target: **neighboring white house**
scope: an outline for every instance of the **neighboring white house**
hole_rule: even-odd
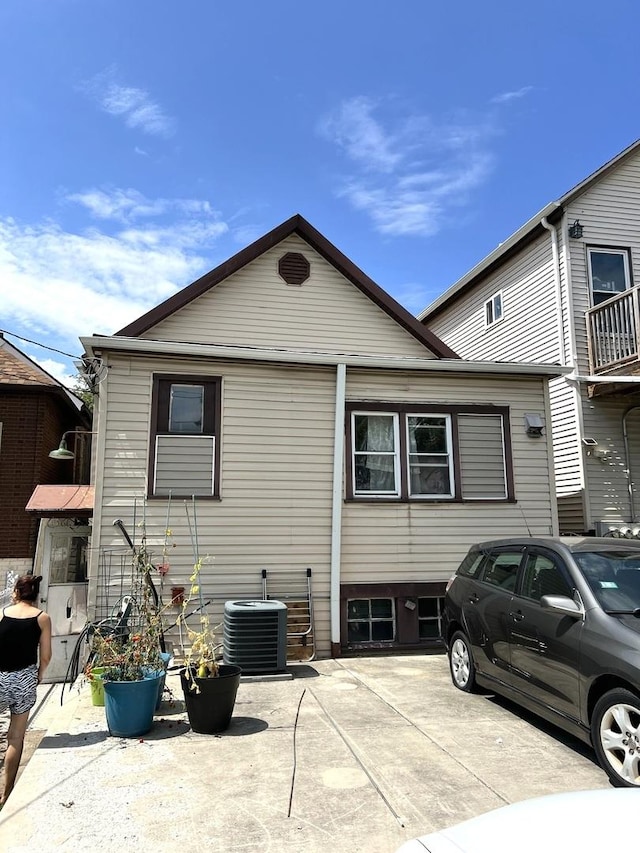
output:
[[[640,140],[629,147],[558,200],[550,203],[424,310],[418,317],[464,358],[554,363],[567,367],[570,372],[550,381],[554,462],[560,530],[565,533],[603,533],[613,529],[627,535],[639,535],[640,507],[640,371],[638,286],[635,281],[640,265]]]
[[[446,581],[474,540],[525,532],[542,535],[558,532],[552,479],[548,378],[558,374],[557,366],[463,361],[301,217],[295,216],[113,336],[96,335],[82,339],[89,358],[102,364],[94,417],[96,486],[89,597],[97,616],[106,589],[112,603],[120,588],[116,570],[123,543],[114,521],[120,518],[132,537],[140,537],[140,520],[163,571],[159,584],[165,603],[175,588],[187,585],[196,553],[205,558],[202,591],[221,620],[226,600],[262,598],[262,570],[280,583],[269,591],[276,597],[294,587],[311,567],[315,616],[314,651],[324,656],[352,650],[425,648],[440,638],[440,605]]]

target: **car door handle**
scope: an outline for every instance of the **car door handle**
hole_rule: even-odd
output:
[[[474,593],[474,594],[469,596],[469,603],[473,604],[477,603],[479,599],[478,595]]]
[[[525,618],[523,613],[519,611],[520,612],[510,612],[510,616],[514,622],[519,622],[521,621]]]

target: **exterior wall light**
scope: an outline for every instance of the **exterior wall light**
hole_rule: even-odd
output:
[[[539,414],[535,413],[529,413],[524,415],[526,433],[528,436],[537,438],[542,437],[543,433],[544,422]]]
[[[580,239],[583,235],[584,228],[577,218],[568,228],[568,234],[570,238],[575,239]]]
[[[63,433],[58,448],[53,450],[48,454],[50,458],[61,460],[71,460],[75,459],[75,452],[67,448],[67,436],[72,435],[93,435],[93,432],[84,430],[70,430]]]

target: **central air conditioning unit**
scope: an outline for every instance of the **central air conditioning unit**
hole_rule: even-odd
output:
[[[635,539],[640,539],[640,525],[636,523],[622,523],[599,521],[595,523],[595,532],[597,536],[614,538]]]
[[[247,674],[273,673],[286,671],[287,637],[287,607],[283,602],[272,600],[241,600],[225,602],[224,610],[223,635],[223,663],[238,665]]]

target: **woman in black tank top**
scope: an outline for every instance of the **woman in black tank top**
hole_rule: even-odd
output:
[[[13,595],[13,604],[5,608],[0,615],[0,710],[9,709],[11,713],[4,764],[4,779],[0,797],[0,809],[13,789],[22,753],[29,712],[36,700],[36,690],[51,659],[51,619],[46,613],[35,606],[42,578],[25,575],[17,579]]]

